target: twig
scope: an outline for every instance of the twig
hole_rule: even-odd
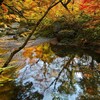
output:
[[[73,56],[67,61],[69,62],[66,62],[63,66],[63,67],[56,78],[51,82],[51,84],[44,90],[48,89],[52,84],[53,86],[54,81],[55,82],[54,89],[55,87],[55,86],[61,74],[64,70],[65,68],[69,66],[71,61],[73,60],[75,56]]]
[[[71,0],[66,1],[68,2],[64,2],[61,0],[59,0],[64,8],[70,13],[70,12],[67,6],[71,1]]]
[[[12,52],[9,57],[6,61],[2,67],[7,67],[10,62],[15,54],[24,48],[33,34],[37,28],[40,24],[41,22],[45,17],[51,9],[59,3],[59,1],[54,4],[51,3],[51,4],[48,8],[46,12],[44,14],[38,21],[36,25],[34,27],[32,31],[28,36],[24,43],[21,45],[23,46],[21,46],[17,49]],[[54,2],[54,1],[53,0],[53,2]]]

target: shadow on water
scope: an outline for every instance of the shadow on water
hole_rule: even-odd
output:
[[[56,46],[45,43],[47,44],[42,44],[38,46],[33,47],[33,49],[28,49],[32,51],[28,55],[32,54],[31,55],[31,57],[27,57],[27,55],[25,55],[27,51],[28,50],[24,50],[23,54],[26,58],[25,66],[23,68],[19,69],[17,78],[15,80],[12,85],[9,82],[10,86],[9,86],[7,82],[5,85],[1,87],[0,88],[0,98],[4,98],[2,100],[95,100],[99,100],[100,96],[100,76],[100,58],[98,54],[91,52],[93,51],[84,50],[77,48],[68,47],[62,46]],[[5,86],[12,88],[7,90],[1,91],[6,88],[4,86]],[[5,99],[4,97],[5,97],[7,98]]]
[[[51,47],[52,51],[54,51],[55,54],[61,57],[65,57],[63,56],[71,54],[78,55],[80,57],[84,55],[86,55],[90,56],[99,63],[100,63],[100,53],[96,53],[93,48],[94,47],[90,48],[83,48],[72,45],[73,46],[69,45],[71,46],[61,45],[52,45],[51,43]],[[92,49],[93,49],[93,50],[92,51]]]

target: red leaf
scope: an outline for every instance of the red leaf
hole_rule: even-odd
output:
[[[4,13],[7,13],[8,11],[7,7],[3,4],[1,6],[3,10]]]

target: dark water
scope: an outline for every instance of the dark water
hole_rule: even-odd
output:
[[[44,44],[34,48],[31,54],[31,57],[26,57],[25,63],[24,67],[19,68],[17,71],[17,76],[14,76],[14,80],[9,82],[7,81],[4,83],[0,83],[0,100],[99,100],[100,98],[100,61],[99,63],[100,58],[99,55],[92,52],[87,52],[83,50],[79,50],[79,48],[72,48],[52,46],[49,44]],[[13,78],[13,73],[12,76]]]

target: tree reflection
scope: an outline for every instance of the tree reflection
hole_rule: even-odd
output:
[[[35,96],[41,100],[41,98],[47,98],[43,100],[47,100],[49,97],[53,99],[51,100],[62,100],[68,98],[68,100],[69,100],[69,95],[71,99],[72,98],[74,97],[75,99],[77,98],[78,100],[82,99],[82,100],[94,98],[98,98],[99,96],[99,83],[100,83],[98,70],[99,66],[98,64],[92,57],[85,54],[84,56],[83,53],[83,52],[77,54],[77,52],[72,53],[72,51],[68,50],[70,51],[69,54],[67,50],[65,47],[64,54],[67,56],[62,55],[55,55],[55,53],[56,51],[56,54],[59,54],[59,51],[61,51],[61,49],[54,51],[52,51],[52,49],[49,44],[44,44],[30,49],[28,50],[32,50],[28,52],[27,49],[25,52],[29,55],[28,53],[32,53],[30,58],[26,65],[23,69],[20,70],[19,78],[21,81],[21,89],[25,91],[19,91],[18,97],[22,99],[22,98],[26,96],[27,93],[29,93],[27,97],[25,98],[31,98],[31,99],[35,98]],[[78,55],[78,54],[82,54],[81,57],[79,56]],[[78,74],[76,73],[80,73],[80,75],[78,78]],[[28,81],[28,85],[26,84]],[[64,49],[63,47],[62,51]],[[26,57],[28,57],[27,54]],[[22,76],[22,80],[21,78]]]
[[[80,80],[79,84],[83,91],[83,94],[80,94],[79,98],[83,100],[89,99],[94,100],[100,99],[99,98],[99,91],[100,85],[99,87],[100,79],[99,77],[100,75],[99,73],[95,71],[90,69],[91,68],[83,68],[81,69],[83,74],[83,79]]]

